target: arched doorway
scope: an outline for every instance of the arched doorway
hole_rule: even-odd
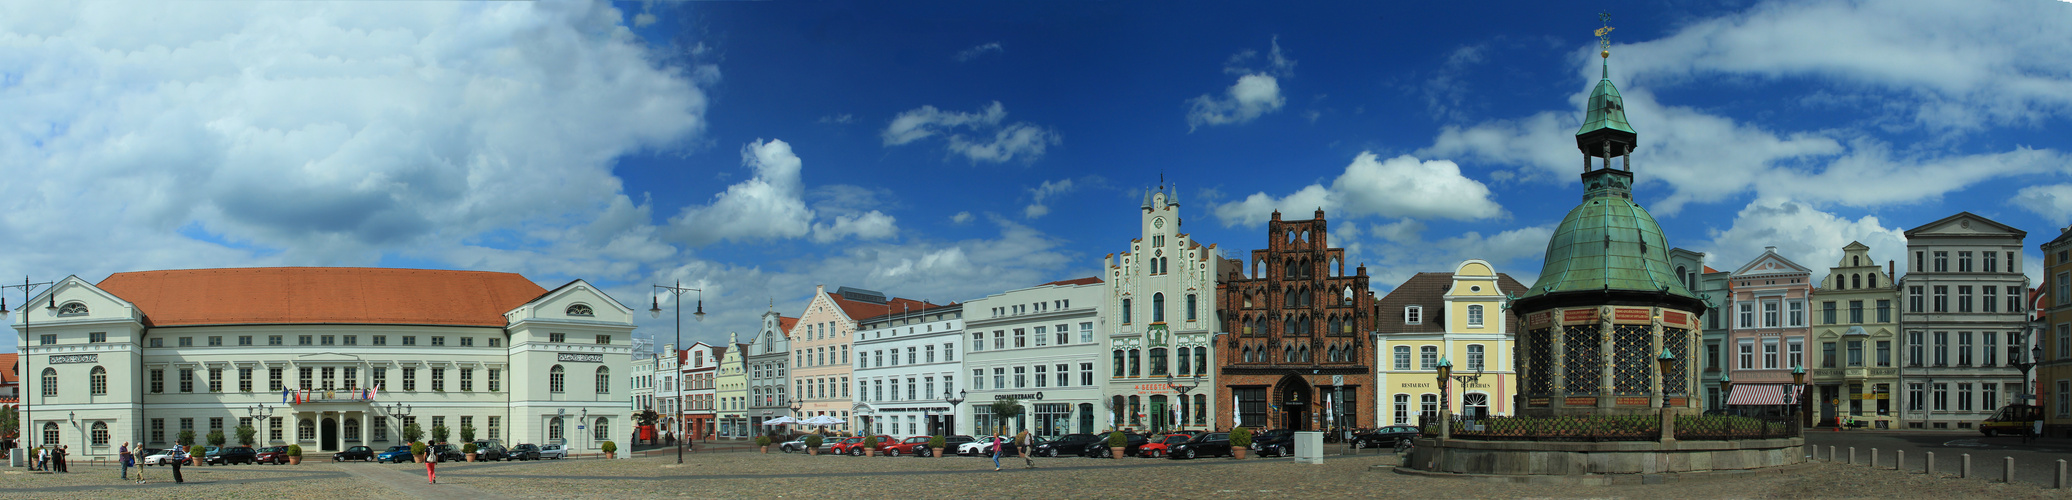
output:
[[[1313,394],[1312,387],[1299,376],[1288,375],[1275,387],[1275,398],[1278,402],[1279,411],[1277,416],[1281,418],[1280,428],[1301,431],[1310,430],[1310,419]]]
[[[338,422],[335,418],[327,417],[322,419],[320,427],[321,450],[332,451],[339,450],[338,443]]]

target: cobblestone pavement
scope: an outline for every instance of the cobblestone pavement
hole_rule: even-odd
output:
[[[68,475],[0,474],[0,498],[46,498],[83,493],[108,498],[407,498],[446,492],[478,492],[509,498],[922,498],[966,498],[976,495],[1015,498],[1570,498],[2072,498],[2072,490],[2049,490],[2025,483],[2009,485],[1983,479],[1960,479],[1820,462],[1780,472],[1748,473],[1708,478],[1695,474],[1668,485],[1570,486],[1521,485],[1404,475],[1391,472],[1394,455],[1332,455],[1321,465],[1299,464],[1287,459],[1202,460],[1038,458],[1038,469],[1022,469],[1018,458],[1002,459],[1005,471],[993,472],[990,459],[965,457],[911,458],[814,456],[749,452],[689,453],[678,466],[674,452],[630,459],[441,464],[439,485],[399,490],[370,479],[384,475],[422,479],[422,467],[414,464],[308,463],[298,467],[249,466],[190,468],[192,484],[172,485],[159,481],[140,486],[116,482],[113,468],[88,469]],[[169,477],[164,467],[152,468],[153,480]]]

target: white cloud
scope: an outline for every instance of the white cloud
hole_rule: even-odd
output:
[[[1275,198],[1262,192],[1251,195],[1242,200],[1217,206],[1215,212],[1226,226],[1262,224],[1275,211],[1298,213],[1319,209],[1340,213],[1340,217],[1374,215],[1389,217],[1443,218],[1461,220],[1484,219],[1504,216],[1504,210],[1493,199],[1487,186],[1462,174],[1457,164],[1447,160],[1423,160],[1405,155],[1382,161],[1372,152],[1361,152],[1329,186],[1313,184],[1284,197]]]
[[[657,22],[658,20],[657,16],[649,13],[641,13],[634,16],[634,21],[633,23],[635,27],[647,27]]]
[[[983,56],[990,53],[1003,53],[1004,49],[999,42],[991,42],[972,47],[961,51],[952,57],[958,62],[967,62]]]
[[[876,210],[863,211],[852,207],[869,203],[839,199],[842,194],[861,189],[835,190],[835,199],[824,205],[831,214],[819,214],[803,201],[802,161],[784,140],[759,140],[742,148],[743,164],[757,174],[751,179],[729,186],[726,191],[715,195],[712,203],[702,206],[688,206],[669,221],[671,237],[695,247],[722,241],[750,241],[799,238],[810,234],[815,242],[828,242],[852,236],[864,239],[890,238],[898,231],[894,219]],[[814,222],[819,215],[825,215],[819,223]]]
[[[1840,261],[1843,247],[1852,242],[1860,242],[1869,247],[1873,260],[1881,263],[1902,258],[1907,247],[1903,227],[1884,227],[1878,217],[1868,215],[1852,220],[1823,211],[1803,202],[1778,198],[1763,198],[1752,201],[1737,214],[1730,229],[1710,231],[1711,240],[1691,247],[1707,253],[1707,265],[1723,271],[1735,270],[1762,254],[1767,246],[1776,246],[1779,254],[1814,271],[1815,279],[1824,276],[1827,269]]]
[[[963,224],[968,223],[974,219],[974,216],[968,211],[961,211],[949,217],[951,221],[956,224]]]
[[[647,209],[625,197],[613,160],[641,150],[673,148],[705,132],[708,101],[700,86],[717,81],[718,69],[691,58],[672,68],[627,30],[625,14],[605,3],[162,4],[0,3],[0,45],[8,55],[9,91],[0,104],[21,133],[0,136],[0,168],[15,180],[0,186],[0,199],[15,200],[0,228],[30,249],[0,256],[0,267],[55,270],[87,276],[138,269],[257,265],[374,265],[386,256],[472,247],[540,231],[599,231],[591,242],[628,256],[650,256],[660,249],[634,231],[603,230],[618,218]],[[531,252],[562,252],[553,245],[527,240]]]
[[[2045,218],[2060,226],[2066,225],[2072,218],[2072,184],[2055,184],[2053,185],[2029,186],[2020,190],[2011,202]]]
[[[1291,77],[1296,62],[1284,56],[1275,36],[1264,67],[1254,69],[1250,64],[1257,56],[1256,51],[1248,50],[1236,54],[1226,63],[1225,72],[1240,75],[1237,81],[1218,95],[1204,94],[1189,100],[1187,118],[1190,131],[1204,125],[1241,124],[1280,109],[1286,104],[1279,85],[1279,79]]]
[[[1421,233],[1425,230],[1423,224],[1407,218],[1390,224],[1373,226],[1369,231],[1380,239],[1371,247],[1375,252],[1347,256],[1356,264],[1366,264],[1373,287],[1380,289],[1391,289],[1420,272],[1452,272],[1459,263],[1468,259],[1482,259],[1497,267],[1497,271],[1509,275],[1529,287],[1537,277],[1547,242],[1552,236],[1554,224],[1510,229],[1486,236],[1474,230],[1435,240],[1426,240]],[[1338,236],[1334,230],[1334,244],[1354,244]]]
[[[1002,163],[1019,158],[1025,162],[1033,162],[1044,154],[1048,146],[1061,143],[1061,136],[1053,130],[1025,122],[1005,123],[1006,112],[1001,102],[995,101],[979,111],[970,113],[946,111],[927,105],[898,114],[880,134],[885,146],[898,146],[933,137],[943,136],[950,154],[963,156],[972,162]],[[969,130],[972,136],[958,131]]]
[[[847,113],[841,113],[824,116],[818,119],[817,122],[823,124],[850,124],[856,121],[855,117],[851,114]]]
[[[1071,192],[1075,189],[1072,179],[1062,179],[1057,181],[1045,181],[1035,188],[1030,189],[1032,202],[1024,208],[1024,217],[1030,219],[1039,218],[1050,213],[1045,201],[1050,197]]]

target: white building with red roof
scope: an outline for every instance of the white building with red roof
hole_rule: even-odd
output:
[[[254,429],[254,446],[300,445],[307,456],[361,445],[380,449],[404,443],[402,428],[415,422],[430,438],[436,425],[448,429],[447,440],[459,444],[468,428],[477,440],[567,445],[573,453],[595,452],[600,443],[626,434],[632,310],[581,279],[548,290],[517,274],[469,271],[359,268],[236,268],[115,273],[97,284],[68,276],[29,301],[50,307],[24,307],[9,317],[24,346],[22,372],[39,374],[24,385],[26,445],[65,444],[81,457],[112,457],[121,442],[167,447],[189,430],[200,443],[215,431],[235,446],[241,426]]]

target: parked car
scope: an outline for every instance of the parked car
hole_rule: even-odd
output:
[[[429,453],[437,453],[439,461],[446,462],[457,462],[465,460],[465,454],[461,452],[459,447],[449,444],[443,444],[431,445]]]
[[[538,445],[530,444],[519,444],[508,449],[509,458],[513,460],[537,460],[541,458],[540,450]]]
[[[944,452],[953,452],[963,445],[969,443],[976,441],[976,438],[968,435],[953,435],[945,437]]]
[[[1138,457],[1157,458],[1170,455],[1171,447],[1191,440],[1193,436],[1186,434],[1175,433],[1160,436],[1159,440],[1147,443],[1139,449]]]
[[[287,446],[273,446],[269,447],[260,448],[256,450],[255,462],[263,464],[284,464],[288,463],[287,452]]]
[[[483,440],[474,442],[477,448],[477,461],[498,461],[507,460],[509,456],[508,450],[496,441],[490,440]]]
[[[146,455],[143,464],[146,465],[168,465],[170,457],[175,450],[167,449],[165,450],[156,450],[154,454]]]
[[[370,461],[374,459],[374,450],[367,446],[353,446],[334,454],[333,459],[334,462],[349,460],[366,461]]]
[[[1105,446],[1105,439],[1100,436],[1093,434],[1078,433],[1080,434],[1067,434],[1045,443],[1034,446],[1032,452],[1036,456],[1054,457],[1063,456],[1084,456],[1088,453],[1087,448],[1098,445]]]
[[[204,457],[205,462],[212,465],[251,464],[256,463],[257,452],[249,447],[223,447],[212,451]]]
[[[1400,440],[1413,440],[1419,436],[1420,432],[1418,427],[1410,425],[1393,425],[1367,431],[1354,433],[1352,445],[1356,448],[1382,448],[1395,446]]]
[[[1254,438],[1251,448],[1261,457],[1293,455],[1293,440],[1294,434],[1292,430],[1284,429],[1276,429],[1258,433]]]
[[[565,446],[560,444],[545,444],[539,446],[538,458],[545,459],[551,458],[554,459],[562,459],[567,458],[567,451]]]
[[[1208,433],[1197,436],[1184,443],[1176,445],[1170,445],[1170,458],[1181,459],[1190,459],[1202,456],[1227,456],[1232,454],[1231,445],[1228,438],[1228,433]]]
[[[928,436],[917,436],[891,442],[881,442],[879,452],[887,457],[910,456],[928,457],[933,456],[933,451],[929,446],[929,442],[932,438]]]
[[[987,457],[991,455],[994,439],[1002,440],[1002,448],[1003,456],[1017,456],[1017,449],[1010,437],[1000,436],[985,436],[959,446],[958,451],[959,455]]]
[[[1149,443],[1149,439],[1140,434],[1133,434],[1125,433],[1125,443],[1123,456],[1136,456],[1144,445]],[[1096,458],[1112,458],[1112,451],[1108,445],[1106,437],[1103,436],[1098,446],[1088,447],[1087,457]]]
[[[406,445],[396,445],[391,447],[386,450],[381,452],[376,455],[376,461],[383,463],[407,463],[413,461],[413,454],[410,446]]]
[[[784,453],[805,452],[807,448],[805,441],[806,435],[802,435],[794,439],[779,444],[779,450]],[[833,438],[824,438],[821,446],[823,449],[836,440]]]

